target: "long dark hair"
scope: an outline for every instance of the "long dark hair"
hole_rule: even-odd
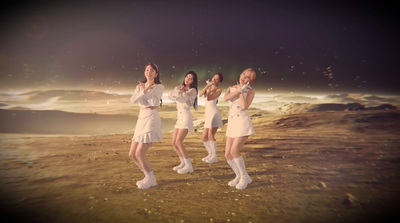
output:
[[[198,107],[197,100],[198,84],[197,74],[193,71],[189,71],[185,76],[185,77],[182,84],[185,86],[186,86],[185,81],[186,76],[190,74],[192,74],[193,78],[193,81],[191,85],[190,84],[190,88],[195,88],[196,92],[196,96],[193,106],[196,111]]]
[[[145,69],[148,67],[146,66],[151,66],[156,72],[158,75],[155,77],[154,82],[156,84],[161,84],[160,78],[161,72],[160,74],[159,69],[157,65],[153,63],[149,63],[145,65]],[[143,82],[144,83],[148,82],[147,81],[147,79],[146,76]],[[162,99],[160,99],[160,107],[162,107]]]
[[[156,72],[158,74],[155,78],[154,83],[157,84],[161,84],[160,77],[161,73],[160,73],[157,65],[153,63],[149,63],[145,65],[145,68],[146,70],[147,66],[151,66]],[[147,79],[146,76],[143,82],[144,83],[148,82],[147,81]]]

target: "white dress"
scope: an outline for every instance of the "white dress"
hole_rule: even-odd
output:
[[[176,102],[177,112],[177,121],[174,127],[174,128],[183,129],[193,130],[193,117],[190,111],[190,109],[193,105],[196,97],[197,97],[197,93],[196,89],[192,88],[187,91],[182,91],[180,94],[177,86],[176,88],[170,91],[168,95],[168,98]]]
[[[147,143],[151,143],[158,140],[162,139],[162,126],[161,119],[158,113],[157,109],[141,109],[139,113],[138,119],[136,125],[134,135],[132,140],[136,142]],[[163,84],[156,84],[149,90],[145,93],[142,87],[138,86],[130,99],[132,103],[139,103],[141,108],[152,107],[158,107],[161,99],[164,88]]]
[[[210,128],[223,127],[223,124],[221,114],[216,104],[218,99],[219,98],[216,98],[212,100],[207,100],[207,98],[205,98],[205,119],[204,128]]]
[[[240,105],[239,97],[238,97],[231,99],[229,102],[229,107],[228,124],[226,134],[227,137],[235,138],[237,137],[248,136],[254,134],[255,132],[250,116],[247,111],[246,109],[242,109]],[[230,88],[230,92],[234,92],[238,90],[237,88]],[[247,96],[247,92],[242,93],[245,99]]]

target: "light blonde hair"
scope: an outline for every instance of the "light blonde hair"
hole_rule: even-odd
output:
[[[252,72],[252,77],[251,75],[250,83],[252,83],[256,78],[256,73],[252,68],[248,68],[246,69],[245,70],[245,71],[248,70],[251,72]]]

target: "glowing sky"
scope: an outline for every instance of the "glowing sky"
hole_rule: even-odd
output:
[[[159,64],[163,83],[171,86],[181,82],[181,76],[190,70],[197,71],[201,82],[217,71],[225,75],[224,85],[230,85],[236,82],[241,71],[250,66],[258,72],[258,77],[253,86],[276,91],[320,92],[400,93],[398,77],[399,33],[395,7],[382,1],[249,1],[206,1],[34,1],[30,3],[8,4],[1,9],[0,66],[0,89],[53,87],[104,88],[130,88],[143,78],[143,66],[148,62]]]

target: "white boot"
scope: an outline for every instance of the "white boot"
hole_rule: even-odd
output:
[[[176,171],[184,167],[185,163],[184,162],[184,158],[183,157],[179,157],[179,158],[181,162],[178,166],[173,167],[173,170]]]
[[[240,176],[240,178],[239,182],[236,186],[236,189],[243,189],[247,188],[248,184],[250,184],[252,181],[251,177],[248,175],[246,169],[244,161],[242,156],[239,157],[234,159],[233,159],[235,163],[238,168]]]
[[[202,158],[202,161],[205,161],[211,157],[211,156],[210,141],[205,141],[207,142],[203,142],[204,146],[206,149],[208,153],[208,155],[206,157]]]
[[[143,170],[140,170],[144,173],[145,177],[141,180],[137,181],[136,183],[137,187],[138,185],[143,183],[144,182],[148,179],[147,171]]]
[[[233,170],[236,175],[235,178],[228,183],[229,186],[234,187],[239,183],[240,178],[240,174],[237,166],[236,165],[235,161],[233,159],[231,160],[227,160],[227,161],[229,165]]]
[[[194,171],[192,166],[190,158],[186,158],[188,159],[184,159],[185,165],[185,166],[177,171],[180,174],[192,173]]]
[[[210,141],[210,147],[211,153],[211,157],[204,162],[210,163],[213,163],[218,162],[217,153],[217,146],[216,141]]]
[[[138,186],[139,189],[146,189],[150,187],[158,185],[157,184],[156,179],[155,179],[153,171],[149,171],[151,172],[146,172],[146,176],[149,178],[147,180],[140,184]]]

